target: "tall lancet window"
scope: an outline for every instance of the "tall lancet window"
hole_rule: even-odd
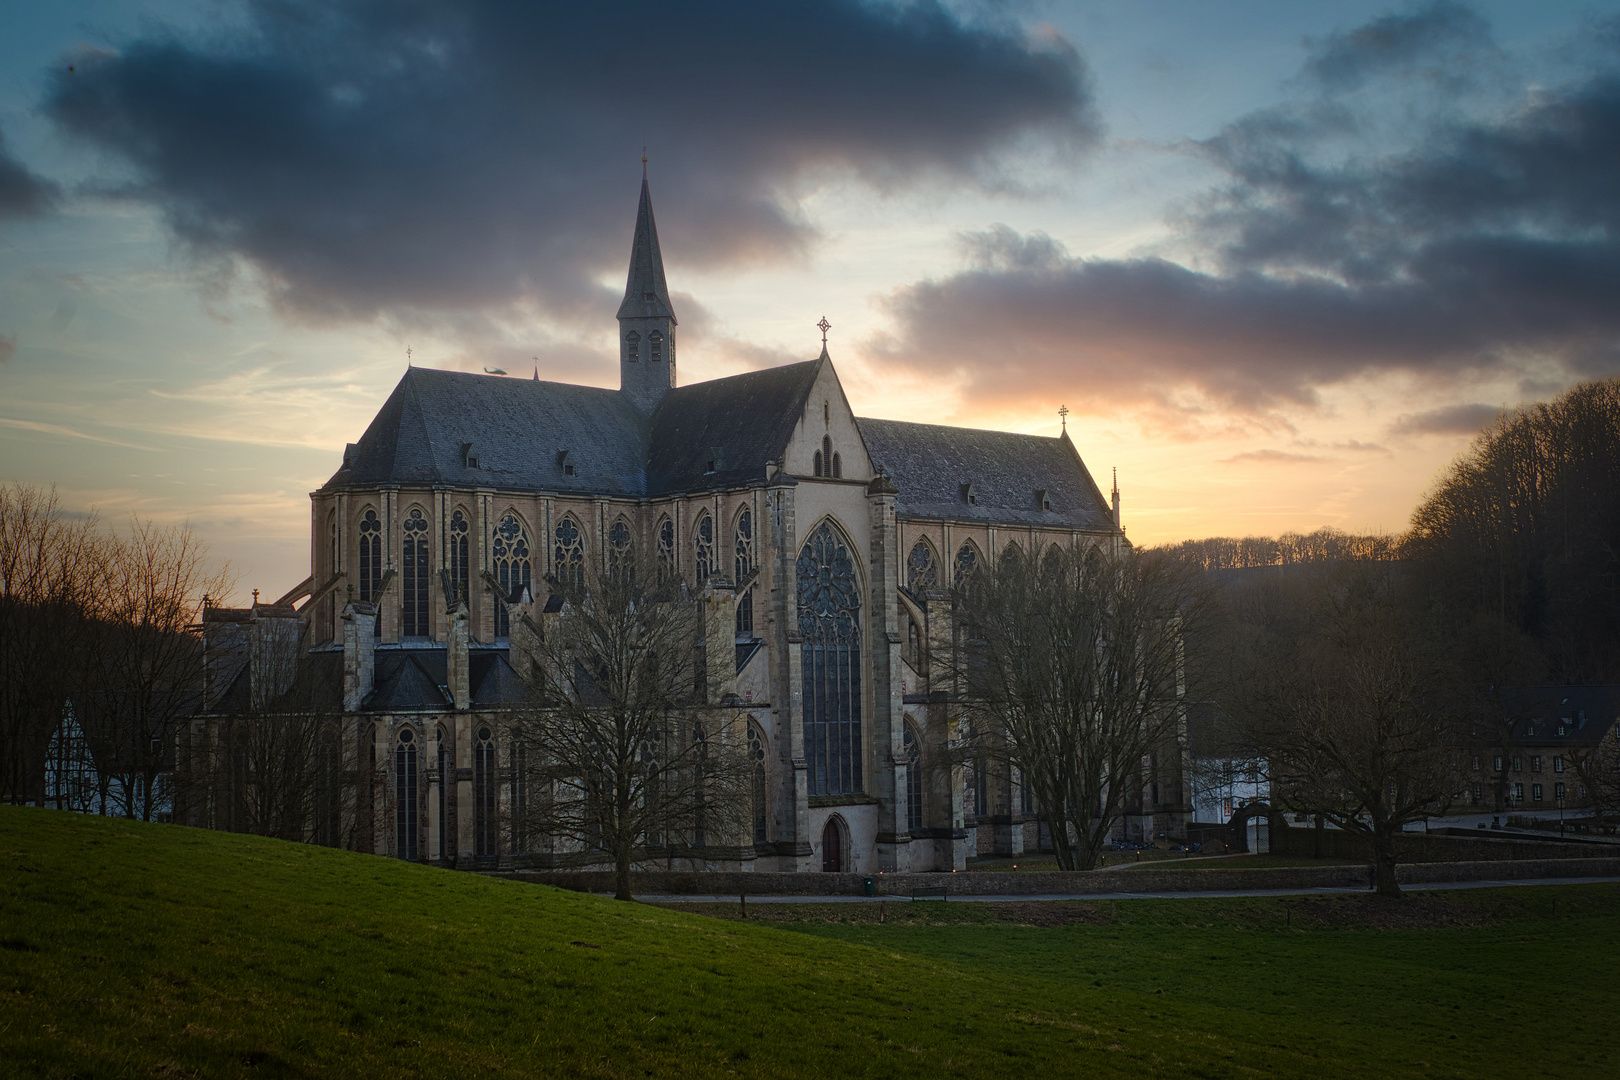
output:
[[[413,729],[404,728],[399,732],[395,755],[395,824],[396,856],[401,859],[416,859],[418,855],[418,753]]]
[[[456,591],[451,603],[470,601],[469,521],[464,512],[458,509],[452,515],[449,530],[449,563],[452,586]]]
[[[696,584],[702,586],[715,570],[714,549],[714,524],[712,516],[707,512],[700,514],[694,533],[694,572]]]
[[[736,585],[742,590],[737,599],[735,629],[738,635],[753,633],[753,587],[744,585],[754,570],[755,560],[753,528],[751,510],[745,506],[738,515],[734,532],[734,568]]]
[[[811,795],[855,794],[862,791],[860,627],[860,601],[855,569],[846,543],[826,521],[811,534],[796,563],[801,650],[805,745]]]
[[[628,523],[621,519],[613,523],[609,530],[607,550],[607,569],[609,580],[616,583],[631,574],[631,535]]]
[[[667,585],[673,583],[675,576],[675,529],[672,521],[665,517],[658,525],[656,537],[657,578],[659,585]]]
[[[412,507],[403,524],[402,570],[403,574],[402,589],[403,597],[402,632],[405,637],[428,637],[431,633],[429,614],[429,555],[428,524],[420,507]]]
[[[903,724],[903,748],[907,766],[907,831],[915,836],[922,829],[923,815],[924,784],[921,767],[921,741],[910,723]]]
[[[556,579],[566,588],[582,589],[584,585],[584,554],[580,528],[572,516],[565,516],[555,529],[554,563]]]
[[[515,602],[529,586],[531,579],[531,550],[526,532],[514,515],[508,514],[499,522],[492,546],[497,580],[507,602]],[[497,604],[495,613],[496,637],[508,637],[510,632],[510,616],[504,604]]]
[[[498,853],[496,803],[496,749],[491,730],[487,727],[479,727],[473,750],[474,853],[477,858],[493,857]]]
[[[379,598],[382,586],[383,560],[382,526],[375,509],[367,509],[362,516],[359,529],[359,588],[361,601],[371,601]]]

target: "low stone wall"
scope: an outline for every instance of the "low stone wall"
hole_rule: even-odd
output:
[[[1324,888],[1350,889],[1371,887],[1371,867],[1362,863],[1313,867],[1236,867],[1146,866],[1086,872],[979,872],[891,874],[871,877],[879,896],[909,897],[915,889],[945,888],[954,896],[1229,891]],[[633,890],[637,895],[794,896],[864,895],[866,876],[855,874],[656,871],[632,874]],[[1403,883],[1584,877],[1620,877],[1620,857],[1469,861],[1401,864],[1397,876]],[[512,871],[496,876],[584,892],[611,893],[613,886],[612,873],[604,871]]]
[[[1396,839],[1397,858],[1400,862],[1417,863],[1461,861],[1532,860],[1602,857],[1601,848],[1595,855],[1593,842],[1565,843],[1535,839],[1512,839],[1417,833],[1404,833]],[[1366,840],[1357,834],[1335,829],[1317,830],[1308,825],[1271,830],[1270,847],[1272,854],[1362,862],[1372,861]]]

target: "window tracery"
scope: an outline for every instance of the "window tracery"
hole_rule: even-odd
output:
[[[924,786],[921,771],[921,740],[911,723],[907,722],[903,725],[903,749],[907,765],[907,830],[915,836],[923,828],[923,806]]]
[[[455,595],[449,599],[452,604],[470,601],[469,521],[465,513],[458,508],[453,514],[450,524],[449,554],[450,576]]]
[[[908,558],[908,588],[916,594],[924,590],[937,587],[939,576],[937,562],[932,547],[925,541],[919,540],[912,549]]]
[[[767,760],[763,733],[751,719],[747,726],[747,753],[752,772],[752,807],[753,841],[756,845],[768,844],[768,815]]]
[[[496,803],[496,763],[495,746],[490,728],[480,727],[473,751],[474,852],[477,858],[493,857],[498,853]]]
[[[694,530],[694,573],[696,585],[702,586],[715,570],[715,560],[714,525],[712,516],[706,511],[700,514]]]
[[[428,637],[431,633],[429,614],[429,554],[428,523],[420,507],[412,506],[403,524],[402,563],[402,635],[408,637]]]
[[[744,585],[753,573],[755,564],[753,528],[751,510],[745,506],[738,515],[734,532],[734,560],[735,580],[742,591],[737,600],[735,625],[737,635],[752,634],[754,628],[753,617],[753,585]]]
[[[617,582],[630,573],[630,549],[631,535],[628,523],[621,519],[614,522],[609,530],[607,551],[608,575],[610,581]]]
[[[670,585],[675,580],[675,532],[673,522],[665,517],[659,524],[656,538],[657,580],[660,585]]]
[[[802,549],[796,564],[806,751],[811,795],[852,794],[862,791],[860,612],[859,590],[853,559],[842,537],[825,521],[813,531]]]
[[[506,514],[498,524],[492,546],[497,581],[507,604],[515,602],[530,585],[532,570],[530,543],[524,528],[514,514]],[[508,637],[510,632],[510,616],[505,603],[495,605],[496,637]]]
[[[407,726],[399,731],[395,753],[395,822],[396,856],[401,859],[414,859],[418,857],[417,748],[413,730]]]
[[[565,588],[584,589],[584,553],[580,529],[576,521],[570,516],[565,516],[554,529],[554,571],[557,579]]]
[[[971,542],[964,542],[958,551],[955,558],[954,584],[957,588],[961,588],[969,577],[977,570],[979,561],[977,552]]]
[[[359,529],[359,554],[360,600],[371,601],[379,598],[382,585],[383,561],[382,526],[375,509],[368,508],[363,513]]]

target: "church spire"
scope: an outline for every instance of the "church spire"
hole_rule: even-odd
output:
[[[621,391],[642,413],[650,415],[676,383],[676,319],[669,297],[653,213],[644,157],[644,172],[625,294],[618,313],[621,362]]]
[[[670,302],[650,195],[648,180],[645,167],[627,279],[626,291],[618,313],[618,319],[653,317],[676,319]]]

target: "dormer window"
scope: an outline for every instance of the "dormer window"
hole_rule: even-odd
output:
[[[463,468],[474,469],[480,468],[475,445],[473,442],[466,442],[461,445],[461,457]]]
[[[575,462],[571,455],[571,451],[567,449],[559,449],[558,454],[558,461],[562,471],[565,476],[574,476],[576,471],[575,466]]]
[[[961,496],[966,504],[971,505],[977,505],[977,494],[973,483],[970,481],[960,485]]]
[[[1043,511],[1052,511],[1052,503],[1047,489],[1037,489],[1035,493],[1035,500],[1038,508]]]
[[[654,331],[648,335],[648,358],[650,362],[660,362],[663,358],[663,335],[658,331]]]
[[[641,338],[638,332],[632,331],[625,337],[626,345],[626,358],[630,361],[635,361],[639,360],[639,351]]]
[[[717,470],[716,466],[717,462],[713,459],[709,459],[706,464],[705,475],[713,475]]]
[[[347,470],[352,468],[354,464],[358,448],[356,443],[347,443],[343,455],[342,470]]]
[[[655,292],[649,291],[644,291],[643,296],[643,300],[646,302],[654,302],[657,298]]]

